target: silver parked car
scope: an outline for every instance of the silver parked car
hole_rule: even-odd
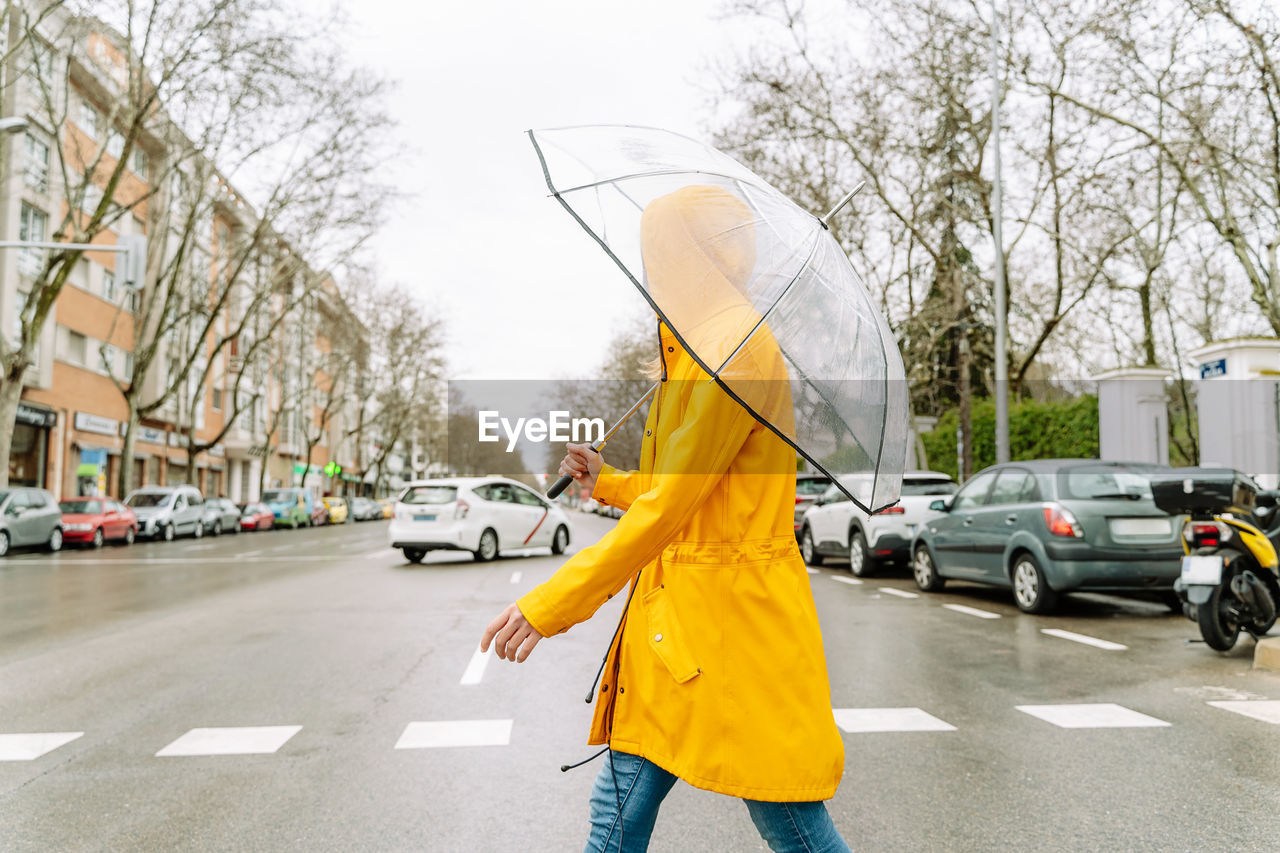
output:
[[[41,489],[24,487],[13,487],[0,490],[0,557],[4,556],[12,546],[44,545],[51,551],[61,550],[63,537],[60,506],[52,494]]]
[[[224,532],[238,532],[240,527],[241,511],[236,504],[225,498],[207,498],[204,503],[203,523],[206,532],[216,536],[220,535]]]
[[[204,501],[200,491],[191,486],[162,487],[158,486],[147,486],[132,492],[124,502],[134,510],[138,520],[139,536],[147,538],[157,538],[169,541],[180,535],[189,534],[199,539],[206,531],[203,523]]]

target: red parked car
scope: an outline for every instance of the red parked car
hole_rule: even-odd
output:
[[[62,517],[63,541],[68,544],[90,544],[95,548],[100,547],[108,540],[122,541],[126,544],[133,544],[138,528],[137,517],[132,509],[113,499],[102,497],[75,497],[59,501]]]
[[[275,516],[270,507],[262,503],[241,503],[237,505],[241,512],[240,528],[243,531],[272,529],[274,525]]]

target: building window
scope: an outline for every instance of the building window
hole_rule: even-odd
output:
[[[90,103],[86,100],[81,100],[80,105],[80,109],[77,122],[83,131],[92,138],[96,138],[99,129],[100,115],[97,109]]]
[[[30,134],[26,134],[26,157],[24,167],[24,176],[26,185],[39,192],[46,192],[48,188],[49,166],[49,157],[50,151],[48,146]]]
[[[84,213],[91,216],[97,209],[104,195],[103,191],[93,183],[92,178],[86,174],[83,189],[81,203],[81,208]]]
[[[122,135],[116,131],[113,130],[108,133],[106,148],[108,154],[118,159],[122,156],[124,148],[124,140]]]
[[[134,357],[133,353],[126,352],[125,355],[124,378],[131,381],[132,379],[134,368]]]
[[[223,390],[219,388],[212,388],[212,408],[216,410],[221,411],[223,403]]]
[[[115,305],[118,294],[115,279],[114,272],[110,270],[104,270],[103,275],[103,298],[107,301]]]
[[[20,218],[19,240],[26,242],[41,242],[45,240],[47,224],[47,215],[23,202],[21,209]],[[45,256],[45,249],[28,247],[21,250],[19,261],[20,272],[31,277],[38,277],[42,272]]]
[[[86,365],[87,341],[86,336],[80,333],[68,330],[67,345],[67,358],[70,362],[81,365]]]
[[[135,148],[132,157],[132,171],[139,177],[146,180],[148,176],[148,160],[146,152],[140,148]]]
[[[125,310],[132,314],[139,314],[139,295],[138,291],[130,288],[126,290],[126,294],[124,304]]]

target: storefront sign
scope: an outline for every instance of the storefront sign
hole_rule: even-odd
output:
[[[20,402],[18,406],[16,417],[16,423],[42,428],[53,428],[57,423],[57,413],[51,410],[34,407]]]
[[[135,440],[158,444],[165,444],[165,432],[161,430],[144,426],[139,426],[135,428]],[[123,437],[127,427],[127,424],[122,424],[120,433]]]
[[[119,421],[87,413],[77,412],[74,417],[73,424],[75,429],[82,431],[113,436],[117,434],[120,426]]]

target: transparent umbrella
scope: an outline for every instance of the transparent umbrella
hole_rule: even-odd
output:
[[[908,401],[903,363],[894,338],[848,258],[821,219],[803,209],[731,157],[694,139],[662,129],[626,126],[583,126],[529,132],[552,194],[613,259],[689,353],[724,390],[834,482],[861,508],[872,513],[899,500],[908,440]]]

